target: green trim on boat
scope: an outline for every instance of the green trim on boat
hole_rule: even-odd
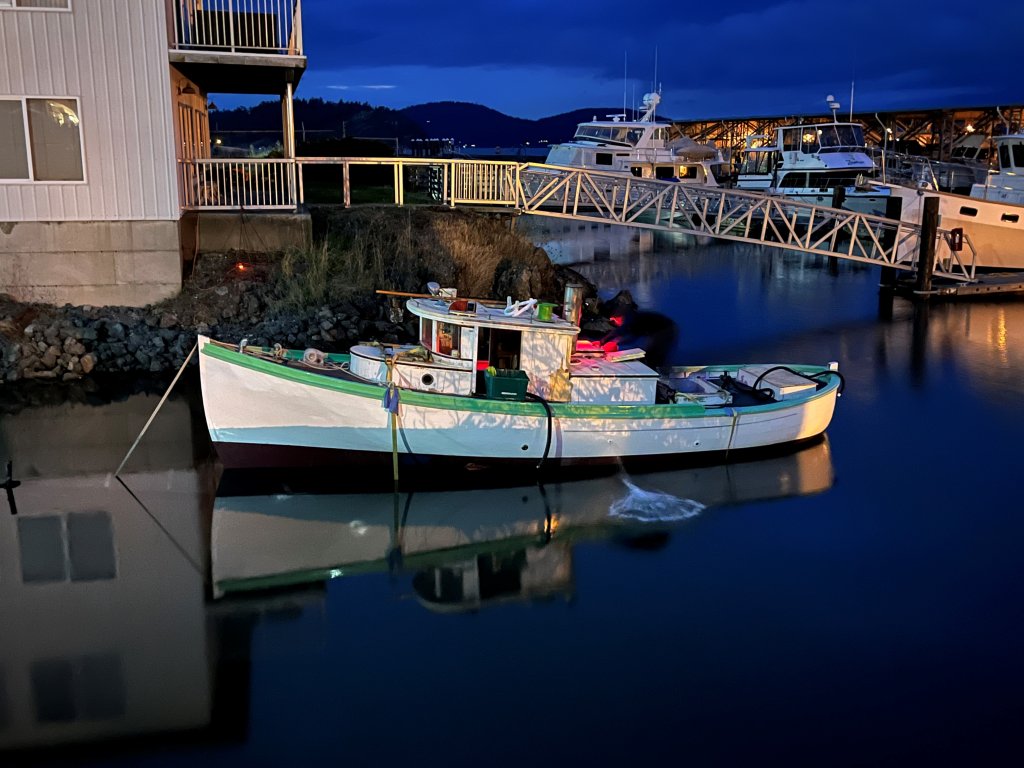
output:
[[[707,409],[699,403],[682,403],[641,405],[631,404],[619,405],[550,403],[554,416],[567,419],[610,418],[633,419],[660,419],[694,417],[705,415],[731,416],[735,413],[757,413],[794,407],[795,401],[781,401],[754,406],[713,408]],[[294,368],[247,354],[213,343],[206,343],[200,354],[225,362],[278,378],[319,388],[365,398],[380,399],[384,388],[382,384],[354,382]],[[533,401],[507,401],[467,396],[448,395],[401,389],[401,399],[407,404],[436,409],[528,416],[546,416],[546,411],[541,403]],[[734,372],[746,365],[731,365],[686,367],[691,371],[706,370]],[[831,382],[801,403],[806,403],[828,394],[840,384],[836,375]],[[822,366],[789,365],[795,371],[820,373]],[[348,355],[331,355],[328,359],[337,362],[347,362]],[[287,360],[301,360],[301,353],[293,358],[290,350],[286,355]]]

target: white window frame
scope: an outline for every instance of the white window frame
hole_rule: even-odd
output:
[[[68,13],[72,11],[71,7],[73,0],[66,0],[68,6],[64,7],[40,7],[22,6],[16,5],[20,0],[0,0],[0,12],[7,11],[49,12]]]
[[[29,173],[29,178],[8,178],[0,177],[0,184],[7,185],[25,184],[38,185],[82,185],[87,183],[88,179],[85,157],[85,132],[80,99],[75,96],[66,96],[50,95],[6,96],[0,95],[0,101],[19,101],[22,107],[23,126]],[[27,104],[27,100],[57,100],[74,102],[79,121],[80,150],[81,154],[83,179],[78,180],[36,180],[35,175],[35,164],[32,149]]]

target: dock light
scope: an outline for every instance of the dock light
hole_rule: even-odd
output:
[[[968,133],[972,133],[976,130],[972,123],[968,123],[965,127],[966,132]]]
[[[240,262],[236,263],[235,267],[237,271],[242,272],[246,271],[246,265]]]

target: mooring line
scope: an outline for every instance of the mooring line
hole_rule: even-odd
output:
[[[114,473],[114,477],[118,477],[121,471],[141,440],[164,403],[176,384],[198,346],[198,340],[191,350],[166,391],[127,453]]]

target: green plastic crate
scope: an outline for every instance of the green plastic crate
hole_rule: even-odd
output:
[[[515,401],[525,401],[529,377],[524,371],[513,369],[498,369],[493,374],[489,371],[485,372],[486,391],[488,398]]]

